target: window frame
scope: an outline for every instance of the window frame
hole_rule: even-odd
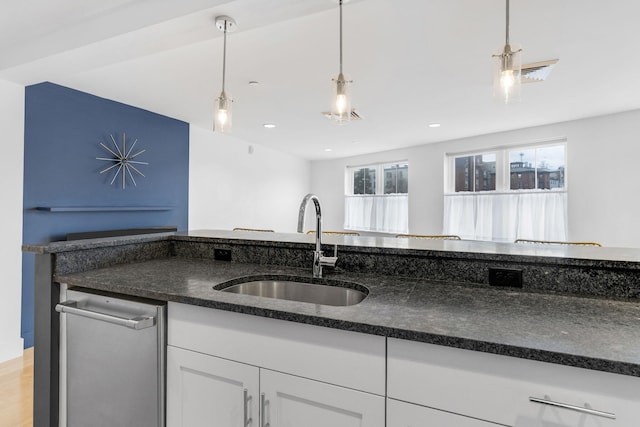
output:
[[[526,143],[492,147],[470,151],[456,152],[451,152],[445,153],[445,166],[444,195],[501,194],[509,194],[527,192],[567,192],[568,188],[569,178],[567,173],[568,169],[568,165],[567,153],[568,145],[566,137],[556,139]],[[533,189],[510,189],[511,166],[509,156],[510,152],[520,150],[524,150],[537,149],[555,146],[563,146],[564,150],[564,184],[563,188],[547,189],[531,188]],[[483,155],[488,154],[496,154],[496,190],[469,191],[455,191],[455,158]],[[538,179],[536,175],[536,184]]]

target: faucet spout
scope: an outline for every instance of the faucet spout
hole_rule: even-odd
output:
[[[309,192],[303,199],[299,208],[298,225],[297,232],[302,233],[303,231],[304,221],[306,210],[309,200],[313,201],[315,207],[316,215],[315,246],[313,264],[313,278],[322,278],[322,266],[335,266],[338,257],[324,257],[321,249],[322,223],[322,218],[320,202],[317,196]]]
[[[315,231],[316,237],[316,251],[321,251],[321,236],[322,218],[320,202],[318,197],[314,193],[309,193],[304,197],[302,201],[299,209],[298,224],[297,232],[302,234],[303,230],[304,221],[306,210],[309,200],[312,200],[314,204],[316,213],[316,227]]]

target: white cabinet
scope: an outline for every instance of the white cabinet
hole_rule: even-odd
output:
[[[221,427],[385,427],[416,427],[491,427],[495,425],[517,427],[636,427],[640,402],[640,378],[417,342],[370,335],[169,302],[168,313],[168,390],[167,427],[196,427],[202,425]]]
[[[384,398],[375,395],[268,370],[191,351],[169,346],[167,353],[167,427],[186,427],[211,426],[222,427],[293,426],[316,427],[384,427]]]
[[[167,360],[167,427],[196,427],[200,426],[235,427],[384,427],[385,423],[385,339],[381,337],[179,304],[170,303],[168,311],[169,323]]]
[[[395,339],[388,339],[388,397],[507,426],[525,427],[625,427],[637,425],[638,411],[640,407],[640,378],[479,352]]]
[[[167,427],[185,427],[214,426],[223,427],[258,426],[259,408],[259,368],[174,347],[168,345],[167,354]]]
[[[390,399],[387,399],[387,427],[472,427],[499,427],[499,425],[463,416],[426,407]]]

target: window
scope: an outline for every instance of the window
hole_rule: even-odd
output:
[[[563,190],[565,186],[565,143],[560,143],[548,145],[515,147],[469,154],[452,154],[447,156],[449,176],[449,185],[445,192],[450,193],[497,191],[506,192],[513,190]]]
[[[483,154],[455,157],[454,159],[455,165],[455,192],[469,191],[473,192],[478,191],[496,190],[496,153],[485,153]]]
[[[384,172],[384,194],[404,194],[408,193],[408,163],[402,164],[389,164],[383,166]]]
[[[552,143],[495,149],[478,152],[447,155],[446,164],[448,178],[445,190],[444,234],[455,234],[468,239],[503,241],[513,241],[518,238],[542,240],[566,240],[567,231],[566,218],[566,145],[564,141],[557,141]]]
[[[345,216],[344,228],[350,230],[395,233],[408,233],[408,162],[402,161],[352,167],[348,167],[346,171]]]
[[[353,170],[353,194],[376,194],[376,169],[372,167],[364,167]]]
[[[511,150],[509,152],[510,180],[510,190],[535,189],[564,189],[564,145],[556,145],[554,146],[537,147]]]
[[[351,183],[348,187],[352,189],[348,194],[353,195],[374,195],[397,194],[408,194],[408,162],[384,163],[364,166],[350,167],[347,168],[347,176]]]

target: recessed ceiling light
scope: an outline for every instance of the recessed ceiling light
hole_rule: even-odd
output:
[[[441,124],[439,123],[432,123],[428,125],[431,128],[437,128],[441,126]]]
[[[324,151],[327,152],[331,152],[333,151],[332,148],[325,148]]]
[[[249,81],[248,84],[252,86],[256,86],[260,84],[258,81]]]
[[[273,123],[267,123],[263,124],[263,127],[266,128],[271,129],[276,127],[277,126]]]

